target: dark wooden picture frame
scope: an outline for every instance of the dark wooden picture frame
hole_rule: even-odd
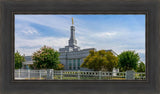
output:
[[[160,35],[159,30],[160,21],[159,14],[159,10],[160,10],[159,6],[160,2],[158,0],[154,1],[150,0],[143,1],[139,0],[123,0],[125,1],[117,0],[112,1],[108,0],[91,0],[93,1],[85,0],[87,1],[79,0],[67,0],[69,1],[61,0],[30,0],[11,0],[13,1],[8,0],[4,1],[2,0],[0,3],[0,7],[1,11],[0,16],[0,45],[1,43],[0,50],[0,70],[1,68],[0,75],[0,94],[28,94],[26,93],[34,94],[73,94],[71,93],[78,94],[118,94],[159,94],[160,92],[159,87],[160,89],[160,77],[159,73],[160,63],[160,58],[157,57],[160,55],[159,48],[160,47],[159,42]],[[146,65],[147,75],[146,80],[134,81],[127,80],[123,81],[118,81],[120,80],[114,81],[110,80],[106,81],[102,80],[94,81],[95,80],[87,81],[49,81],[51,80],[43,81],[17,81],[13,80],[14,58],[14,13],[19,14],[145,14],[146,16],[146,55],[146,59],[147,67]]]

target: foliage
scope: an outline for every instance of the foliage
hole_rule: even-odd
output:
[[[39,50],[35,52],[34,52],[32,57],[34,62],[32,63],[34,63],[34,67],[37,69],[57,69],[58,67],[59,62],[60,64],[59,59],[59,53],[55,50],[50,47],[44,46],[41,48],[39,49],[41,50]]]
[[[57,70],[63,70],[64,69],[64,65],[62,64],[58,64],[58,66]]]
[[[138,65],[137,72],[145,72],[145,64],[142,62],[141,61]]]
[[[20,55],[21,54],[17,51],[15,54],[15,69],[19,69],[22,68],[22,62],[26,61],[25,60],[24,56]]]
[[[35,69],[34,66],[34,64],[27,65],[29,66],[29,69]]]
[[[140,59],[139,55],[137,55],[139,54],[134,52],[136,51],[126,51],[122,52],[119,56],[118,54],[118,61],[119,67],[121,71],[132,70],[132,69],[136,70],[137,68],[138,62]]]
[[[83,67],[95,70],[96,71],[105,70],[112,71],[114,67],[117,67],[118,63],[118,58],[116,56],[115,57],[113,53],[109,51],[107,52],[104,50],[97,51],[97,52],[93,50],[92,49],[89,53],[89,55],[85,58],[83,63],[82,63],[81,67]]]

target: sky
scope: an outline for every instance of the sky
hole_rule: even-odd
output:
[[[95,48],[98,50],[102,50],[102,49],[106,50],[111,49],[117,53],[118,54],[119,54],[124,51],[131,50],[135,50],[136,54],[137,52],[141,58],[140,60],[144,62],[145,62],[145,15],[140,14],[130,15],[125,15],[127,14],[121,15],[114,14],[106,15],[53,15],[49,14],[41,15],[33,14],[35,15],[22,15],[18,14],[16,15],[15,16],[15,51],[19,51],[21,55],[22,54],[25,54],[25,56],[29,56],[33,54],[33,52],[34,52],[40,49],[43,45],[49,46],[57,50],[58,52],[58,49],[68,45],[68,41],[70,37],[70,26],[72,25],[72,21],[71,19],[73,16],[75,29],[75,34],[77,42],[77,45],[82,48],[80,49],[91,48]]]

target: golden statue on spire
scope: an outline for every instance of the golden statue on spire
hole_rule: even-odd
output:
[[[73,16],[72,19],[72,26],[74,24],[73,20]]]

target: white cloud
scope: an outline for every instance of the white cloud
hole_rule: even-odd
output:
[[[32,52],[34,52],[40,49],[39,47],[35,48],[37,47],[33,48],[35,47],[31,48],[17,48],[14,50],[20,52],[21,55],[30,56],[34,53]]]
[[[107,37],[112,38],[114,36],[116,36],[117,32],[98,32],[100,33],[95,33],[90,36],[102,38],[102,37],[109,38]]]
[[[25,54],[29,54],[31,55],[35,49],[39,49],[41,47],[45,45],[48,46],[52,47],[57,50],[60,48],[61,48],[67,45],[67,41],[65,41],[69,38],[65,38],[51,37],[41,37],[34,39],[28,39],[18,38],[18,36],[15,40],[16,44],[15,45],[15,49],[19,51],[19,49],[21,53]]]
[[[15,32],[16,37],[21,37],[27,35],[27,36],[30,35],[30,36],[35,35],[39,35],[39,34],[38,30],[26,23],[17,24],[16,22],[15,26],[15,30],[16,34]]]
[[[33,34],[38,34],[38,31],[35,29],[31,27],[27,28],[26,29],[26,26],[22,32],[26,34],[30,34],[28,35]]]
[[[57,47],[62,47],[66,45],[67,43],[67,41],[65,41],[69,38],[65,38],[51,37],[38,37],[40,38],[32,39],[28,39],[16,38],[15,42],[16,42],[15,48],[16,46],[17,48],[20,47],[34,47],[46,45],[50,46],[54,47],[52,46]]]

